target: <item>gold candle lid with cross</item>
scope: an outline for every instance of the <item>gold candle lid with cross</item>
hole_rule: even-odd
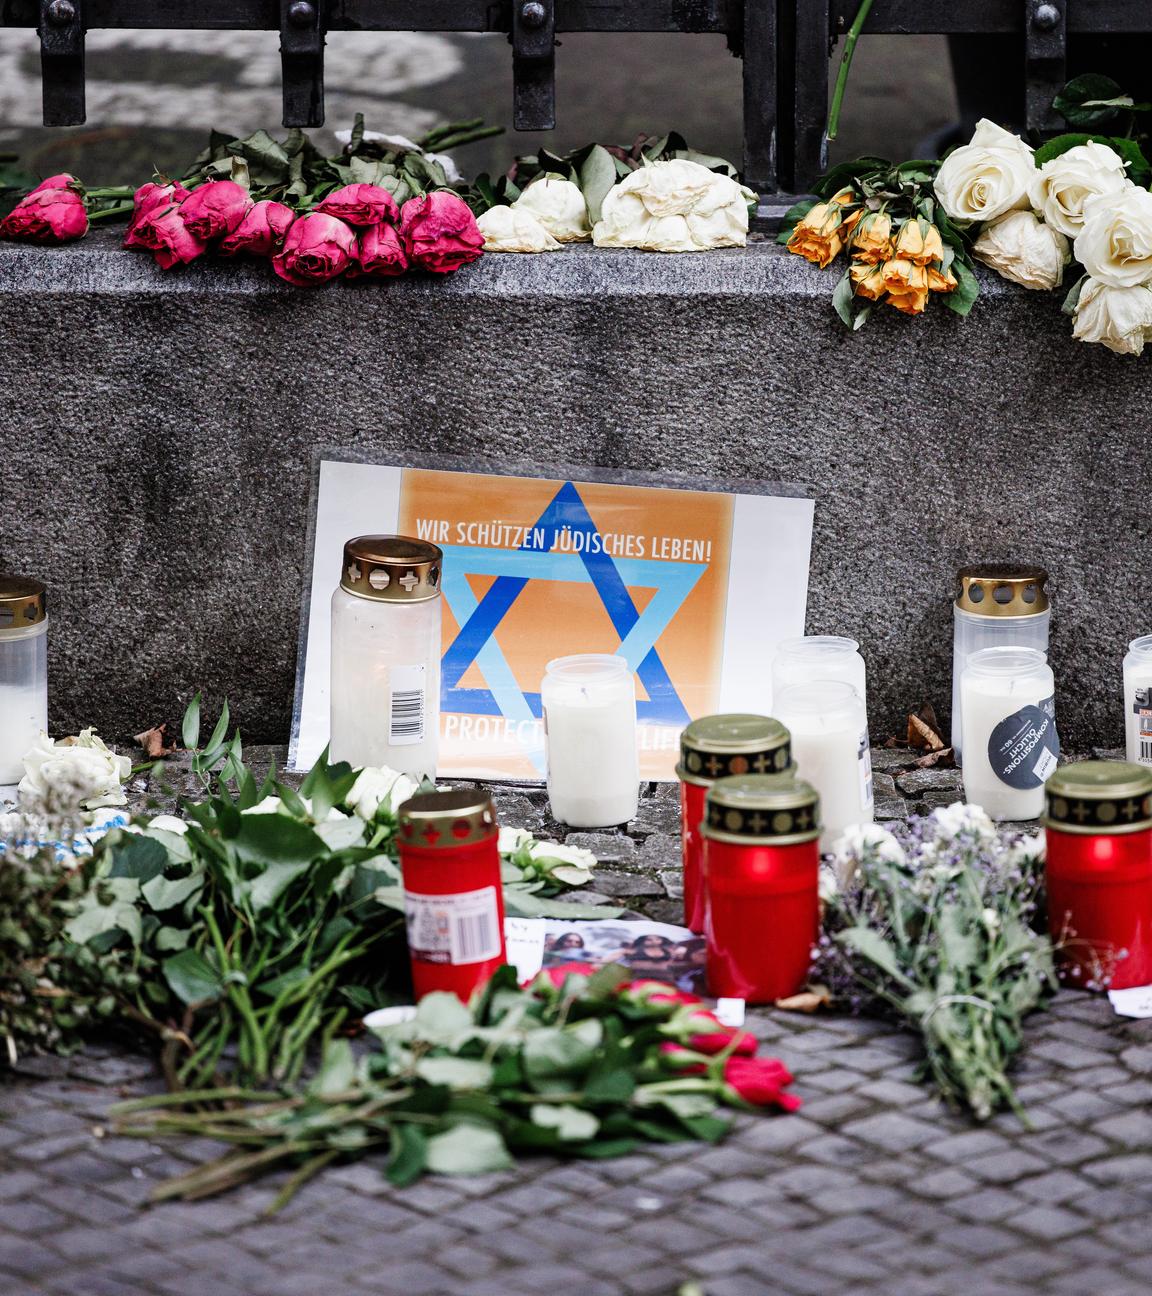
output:
[[[476,844],[497,836],[498,830],[492,800],[486,788],[464,787],[417,793],[400,805],[397,811],[397,833],[400,844],[429,849],[445,849]]]
[[[1042,822],[1046,828],[1080,835],[1125,834],[1152,829],[1152,767],[1125,761],[1103,761],[1091,760],[1063,766],[1053,773],[1045,786],[1047,812]]]
[[[788,772],[774,775],[746,775],[723,778],[710,785],[706,795],[704,820],[701,826],[702,835],[710,839],[742,845],[786,845],[814,840],[820,836],[819,795],[812,786]]]
[[[755,714],[727,713],[703,717],[691,722],[681,733],[681,759],[676,771],[682,781],[707,787],[720,778],[750,774],[765,775],[787,771],[791,766],[791,735],[785,726],[776,719]]]

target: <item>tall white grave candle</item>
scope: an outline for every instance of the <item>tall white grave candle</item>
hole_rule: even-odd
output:
[[[994,820],[1030,820],[1038,818],[1044,810],[1044,784],[1056,769],[1060,750],[1055,718],[1054,677],[1044,652],[1031,648],[995,647],[972,653],[961,676],[961,708],[965,747],[963,778],[967,800],[981,806]]]
[[[1130,643],[1123,667],[1126,733],[1126,754],[1129,761],[1152,765],[1152,635],[1136,638]]]
[[[640,778],[637,748],[635,682],[624,658],[615,655],[583,654],[555,659],[548,663],[541,688],[547,755],[547,783],[552,812],[556,819],[573,827],[596,828],[626,823],[637,811]]]
[[[787,686],[823,680],[835,680],[851,684],[867,706],[866,668],[856,640],[842,636],[821,635],[785,639],[778,644],[772,663],[773,698]]]
[[[23,757],[33,745],[39,733],[47,730],[47,666],[46,645],[47,619],[44,587],[37,582],[15,578],[0,577],[0,785],[17,784],[24,774]]]
[[[851,684],[835,679],[787,686],[774,698],[773,712],[792,734],[792,754],[799,775],[819,792],[823,829],[819,849],[828,851],[846,827],[873,820],[874,806],[867,715],[864,700]]]

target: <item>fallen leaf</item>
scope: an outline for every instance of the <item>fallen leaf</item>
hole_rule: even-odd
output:
[[[955,768],[955,757],[953,748],[947,747],[930,753],[914,761],[913,766],[920,769],[935,768]]]
[[[171,754],[177,750],[176,745],[167,746],[165,742],[166,722],[136,735],[134,740],[143,750],[148,759],[158,759]]]
[[[944,749],[946,745],[939,733],[940,727],[934,709],[929,702],[921,706],[917,712],[910,714],[908,718],[907,737],[908,744],[915,748],[936,751]]]
[[[832,997],[829,987],[822,985],[816,985],[807,990],[775,1001],[775,1007],[785,1011],[793,1011],[813,1014],[822,1007],[831,1005]]]

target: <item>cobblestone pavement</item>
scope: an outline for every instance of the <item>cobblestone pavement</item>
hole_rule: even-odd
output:
[[[1008,1113],[981,1127],[946,1110],[916,1079],[916,1043],[884,1021],[762,1012],[748,1023],[793,1070],[804,1106],[798,1114],[743,1118],[722,1146],[673,1145],[602,1163],[521,1162],[515,1170],[473,1179],[430,1178],[403,1191],[390,1188],[373,1161],[330,1169],[271,1220],[263,1217],[280,1180],[271,1180],[204,1203],[145,1205],[154,1184],[215,1153],[209,1143],[157,1144],[114,1137],[103,1126],[109,1103],[161,1087],[148,1057],[97,1047],[76,1059],[32,1058],[0,1088],[0,1294],[65,1293],[69,1296],[339,1296],[373,1292],[409,1296],[504,1296],[569,1290],[582,1296],[673,1296],[687,1282],[708,1296],[1023,1296],[1027,1293],[1145,1296],[1152,1284],[1152,1113],[1152,1023],[1115,1018],[1102,998],[1064,991],[1047,1012],[1033,1016],[1017,1077],[1030,1128]],[[609,836],[594,843],[606,862],[597,887],[657,917],[676,918],[675,805],[663,788],[647,799],[627,839]],[[887,802],[955,799],[954,775],[879,771]],[[548,829],[538,789],[510,789],[499,796],[504,819]]]

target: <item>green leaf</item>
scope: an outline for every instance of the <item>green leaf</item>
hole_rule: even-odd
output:
[[[473,1025],[472,1014],[456,995],[445,991],[434,991],[424,996],[419,1003],[416,1016],[412,1023],[417,1037],[432,1043],[449,1044]]]
[[[205,879],[203,872],[197,872],[183,878],[171,880],[161,876],[153,877],[142,886],[142,897],[154,911],[161,912],[177,907],[203,888]]]
[[[625,910],[611,906],[567,902],[561,899],[545,899],[520,890],[505,889],[504,896],[506,914],[517,917],[556,917],[576,920],[600,918],[605,919],[619,917]]]
[[[1131,99],[1123,102],[1126,98],[1120,85],[1109,77],[1089,72],[1070,80],[1053,100],[1053,106],[1071,125],[1087,128],[1098,127],[1117,118],[1123,108],[1131,105]]]
[[[618,181],[616,165],[611,154],[602,145],[594,145],[580,165],[579,172],[579,184],[587,204],[590,221],[593,225],[601,219],[603,201]]]
[[[201,696],[198,692],[187,707],[182,721],[182,739],[185,748],[191,750],[197,748],[200,728],[200,718]]]
[[[163,925],[157,932],[153,940],[154,947],[158,951],[175,951],[187,948],[192,933],[187,930]]]
[[[398,1187],[404,1187],[418,1179],[424,1171],[427,1161],[427,1138],[419,1127],[407,1121],[398,1121],[393,1123],[390,1130],[392,1141],[386,1176],[389,1182]]]
[[[240,829],[232,843],[238,859],[243,863],[258,866],[268,866],[276,864],[295,864],[305,866],[328,851],[325,844],[310,825],[281,813],[240,815]]]
[[[961,317],[967,316],[979,295],[979,281],[967,262],[957,257],[950,268],[957,280],[957,287],[950,293],[939,294],[947,308]]]
[[[244,160],[251,177],[251,183],[258,186],[274,186],[286,183],[289,179],[290,167],[289,158],[282,145],[261,128],[245,139],[235,141],[227,147],[234,157]]]
[[[1062,306],[1062,312],[1070,316],[1075,315],[1079,299],[1083,290],[1089,279],[1089,275],[1085,274],[1076,280],[1064,299]]]
[[[161,875],[169,863],[168,853],[160,842],[152,838],[136,834],[126,834],[111,851],[112,860],[108,875],[111,878],[132,878],[142,883],[146,883]]]
[[[561,1028],[542,1028],[530,1033],[525,1040],[522,1050],[522,1058],[527,1084],[538,1092],[554,1092],[572,1089],[591,1067],[603,1037],[603,1027],[597,1019],[589,1019]]]
[[[836,934],[835,938],[838,943],[862,955],[898,983],[907,988],[911,988],[913,984],[900,967],[894,947],[872,928],[861,926],[848,928]]]
[[[430,1172],[448,1174],[478,1174],[510,1168],[513,1162],[501,1136],[494,1127],[484,1124],[462,1123],[447,1131],[433,1136],[427,1142],[426,1167]]]
[[[421,1058],[416,1064],[415,1069],[418,1076],[430,1084],[447,1086],[453,1089],[485,1089],[492,1083],[493,1069],[491,1064],[482,1060],[458,1057],[429,1057]]]
[[[196,950],[187,949],[162,962],[162,969],[164,977],[172,991],[184,1004],[190,1005],[214,1001],[223,993],[223,983],[217,970]]]
[[[600,1121],[590,1112],[569,1104],[535,1104],[530,1109],[530,1118],[535,1125],[554,1131],[562,1141],[581,1141],[595,1137],[600,1127]]]
[[[853,316],[852,307],[854,299],[854,288],[849,271],[845,271],[833,292],[832,305],[838,316],[847,327],[853,328]]]
[[[693,162],[703,166],[709,170],[721,173],[731,178],[736,178],[738,173],[736,167],[725,158],[701,153],[689,148],[675,150],[673,154],[674,158]]]
[[[356,1078],[356,1063],[349,1041],[343,1039],[330,1041],[325,1049],[321,1066],[309,1087],[309,1091],[321,1097],[329,1097],[346,1092],[352,1088]]]

